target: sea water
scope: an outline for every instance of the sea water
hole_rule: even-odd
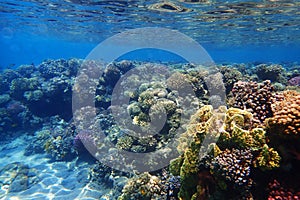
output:
[[[118,153],[114,154],[117,148],[132,153],[147,154],[165,146],[174,135],[171,129],[177,119],[174,110],[169,113],[161,114],[141,100],[153,96],[152,103],[158,99],[170,105],[184,106],[179,91],[179,98],[168,89],[163,89],[164,83],[159,82],[171,77],[169,70],[178,69],[183,73],[190,73],[198,63],[186,64],[190,61],[181,55],[196,55],[197,59],[203,61],[202,55],[208,56],[210,65],[237,67],[241,76],[232,76],[232,86],[225,85],[224,91],[216,88],[210,89],[206,79],[189,79],[188,84],[192,83],[196,97],[201,102],[195,107],[199,108],[212,101],[204,91],[211,93],[223,91],[217,105],[225,104],[230,107],[224,96],[229,96],[235,80],[263,82],[265,78],[274,80],[275,93],[290,89],[299,91],[300,33],[299,1],[285,0],[222,1],[218,0],[191,1],[187,0],[154,1],[132,0],[107,1],[101,0],[58,0],[52,1],[28,0],[24,1],[12,0],[2,0],[0,4],[0,68],[1,74],[0,97],[0,199],[179,199],[187,199],[197,192],[197,184],[192,185],[189,192],[184,186],[186,180],[181,173],[181,178],[172,175],[168,170],[154,167],[150,183],[143,186],[132,186],[138,179],[129,179],[141,173],[137,165],[119,167]],[[137,37],[128,37],[130,45],[135,42],[146,41],[143,48],[131,48],[131,51],[117,56],[116,64],[102,63],[103,71],[95,70],[84,78],[91,86],[91,93],[95,98],[90,106],[97,110],[94,123],[99,125],[109,140],[116,148],[110,148],[104,157],[112,156],[111,162],[96,156],[94,147],[100,148],[102,142],[94,144],[93,138],[90,131],[75,120],[86,115],[75,113],[76,102],[82,106],[76,95],[90,88],[76,86],[76,76],[94,68],[85,68],[84,60],[93,54],[93,49],[119,34],[126,33],[132,34],[134,29],[145,30],[163,30],[162,28],[182,34],[180,38],[171,34],[168,39],[163,31],[155,34],[163,38],[157,41],[171,48],[160,49],[156,41],[148,41],[149,33],[145,33],[145,38]],[[276,172],[259,171],[252,165],[251,181],[257,181],[252,187],[262,184],[265,189],[254,189],[250,191],[253,199],[264,199],[274,197],[274,192],[283,191],[295,199],[299,198],[299,184],[293,185],[298,179],[290,176],[299,167],[299,124],[295,138],[287,139],[296,141],[290,147],[271,140],[271,144],[282,158],[279,173],[287,174],[285,179],[279,176],[274,180],[263,181],[256,176],[273,176]],[[124,109],[130,114],[131,124],[148,127],[151,122],[151,111],[159,119],[166,120],[167,126],[160,127],[158,136],[147,130],[147,136],[134,135],[139,131],[127,130],[113,120],[123,121],[119,111],[114,111],[114,95],[123,84],[116,81],[122,77],[131,81],[127,86],[126,94],[115,97],[121,102],[128,99],[129,105]],[[198,165],[197,180],[199,185],[206,181],[210,184],[215,183],[228,199],[250,198],[247,188],[245,194],[227,178],[201,170]],[[202,53],[177,46],[187,37],[201,48]],[[122,44],[115,41],[107,52],[114,55],[127,41]],[[218,199],[223,199],[208,186],[205,195]],[[187,120],[182,122],[184,129],[188,123],[189,117],[197,111],[193,109],[187,109]],[[174,155],[166,153],[163,159],[169,162]],[[141,67],[142,71],[134,71],[127,75],[128,70]],[[262,151],[262,147],[252,151],[254,156]],[[179,55],[172,51],[175,47],[184,53]],[[160,178],[157,188],[151,184]],[[226,187],[236,189],[231,195]],[[81,113],[94,113],[88,108]],[[280,181],[281,186],[269,186],[276,183]],[[171,66],[167,71],[161,65]],[[153,159],[147,161],[155,166]],[[203,69],[210,68],[200,63]],[[140,79],[145,79],[148,83],[142,83]],[[97,79],[99,85],[92,86]],[[92,134],[99,134],[93,128]],[[168,46],[164,41],[171,41]],[[274,70],[269,75],[267,70]],[[136,86],[135,91],[129,86]],[[128,190],[122,189],[127,184]],[[183,97],[191,94],[183,93]],[[216,184],[215,179],[221,180]],[[150,34],[152,40],[155,35]],[[225,147],[220,148],[225,152]]]

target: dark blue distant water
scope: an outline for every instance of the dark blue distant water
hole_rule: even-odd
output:
[[[55,59],[64,58],[66,59],[75,57],[78,58],[85,58],[93,48],[97,46],[98,43],[93,42],[71,41],[50,37],[34,36],[25,36],[19,35],[10,37],[2,35],[0,42],[1,47],[0,52],[1,57],[0,64],[1,68],[17,67],[22,64],[38,64],[46,59]],[[237,62],[235,63],[245,62],[300,62],[300,45],[276,45],[272,46],[264,45],[258,46],[252,45],[243,46],[223,47],[215,48],[213,45],[205,44],[203,46],[216,63],[225,62]],[[182,59],[164,51],[152,49],[148,49],[146,50],[141,50],[129,53],[121,57],[120,59],[128,59],[148,61],[180,62]]]

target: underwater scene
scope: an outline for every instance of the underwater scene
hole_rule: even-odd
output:
[[[300,2],[295,0],[146,0],[22,0],[1,0],[0,5],[0,192],[0,199],[7,200],[216,200],[300,200]]]

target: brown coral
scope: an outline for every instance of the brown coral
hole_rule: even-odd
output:
[[[288,134],[296,135],[300,133],[300,93],[290,90],[292,91],[286,91],[282,93],[283,97],[283,101],[278,101],[276,102],[272,105],[273,117],[266,120],[267,125],[268,127],[278,131],[282,131],[283,133]]]
[[[233,85],[232,93],[233,97],[229,100],[229,104],[234,107],[242,109],[246,109],[252,113],[253,113],[254,120],[255,119],[261,122],[263,122],[267,117],[271,117],[272,116],[272,112],[271,105],[275,100],[275,98],[273,94],[274,88],[269,80],[267,80],[262,83],[250,82],[245,82],[239,81]]]

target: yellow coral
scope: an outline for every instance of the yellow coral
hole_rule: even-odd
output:
[[[260,168],[269,170],[274,168],[279,167],[280,163],[280,157],[277,151],[276,152],[273,148],[269,148],[267,144],[265,144],[262,149],[258,157],[255,159],[254,164],[255,167],[260,167]]]

